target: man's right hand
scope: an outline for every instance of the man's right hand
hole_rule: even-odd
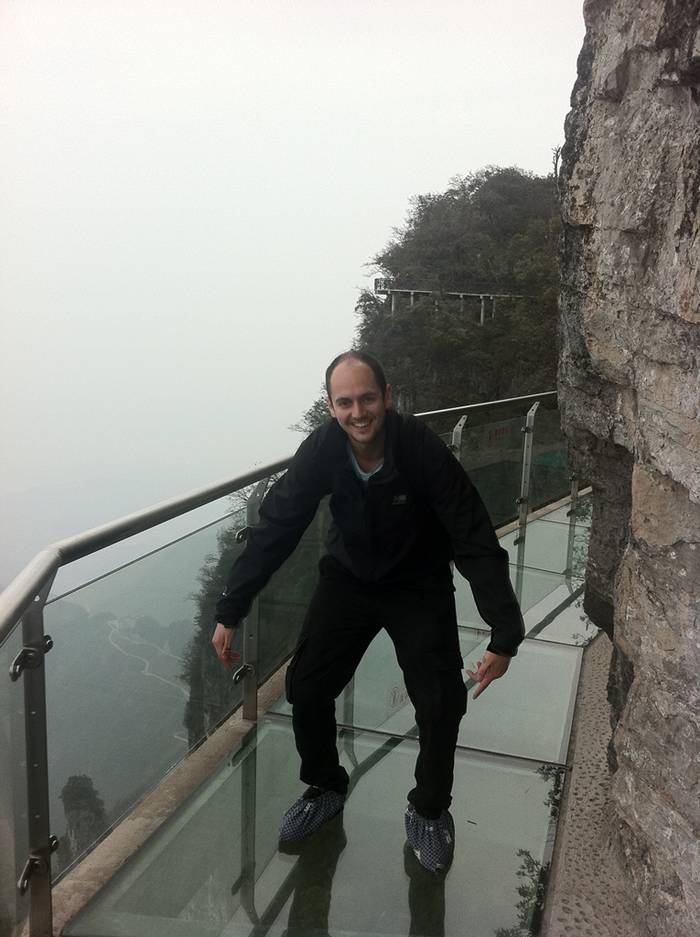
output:
[[[232,670],[234,663],[241,659],[240,653],[231,650],[231,645],[235,632],[235,628],[226,628],[222,623],[217,623],[212,640],[213,647],[217,656],[227,669]]]

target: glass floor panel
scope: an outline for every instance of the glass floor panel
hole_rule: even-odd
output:
[[[575,578],[581,578],[585,575],[590,528],[585,526],[574,526],[573,552],[569,558],[569,525],[541,519],[527,523],[522,562],[525,566],[556,573],[564,575],[570,565],[569,574]],[[519,563],[519,546],[514,543],[520,532],[516,530],[500,538],[499,543],[508,553],[512,564]]]
[[[467,714],[459,727],[458,746],[559,763],[565,762],[582,653],[580,648],[561,644],[526,640],[503,678],[493,683],[477,700],[469,699]],[[354,678],[336,704],[336,717],[339,724],[380,731],[391,735],[418,738],[414,709],[409,699],[390,639],[383,631],[373,642],[360,665]],[[489,638],[460,627],[460,644],[466,668],[473,670],[488,644]],[[291,705],[281,698],[271,710],[280,715],[291,716]]]
[[[583,594],[579,594],[576,598],[565,607],[561,609],[551,621],[547,621],[543,627],[537,626],[537,633],[529,635],[534,638],[554,642],[586,646],[594,637],[600,633],[600,629],[592,622],[583,609]]]
[[[581,594],[584,585],[578,580],[569,580],[547,595],[524,613],[526,636],[533,638],[539,637],[549,622],[563,615],[565,611]],[[581,643],[579,632],[573,631],[568,636],[562,628],[561,633],[561,642],[575,645]]]
[[[558,767],[469,752],[457,751],[453,813],[456,825],[455,860],[446,875],[427,874],[405,848],[403,817],[406,791],[412,786],[417,743],[345,731],[339,743],[343,761],[352,778],[344,813],[288,855],[278,849],[277,832],[280,816],[301,791],[291,726],[274,718],[266,720],[239,753],[228,759],[64,930],[66,937],[325,937],[391,937],[486,937],[502,931],[529,935],[539,913],[534,901],[548,870],[563,775]]]
[[[492,683],[476,701],[470,692],[467,713],[460,726],[458,744],[462,746],[564,764],[568,747],[583,650],[579,647],[527,639],[520,647],[505,676]],[[465,658],[465,663],[471,671],[488,644],[486,639],[481,646]]]
[[[528,637],[544,637],[538,631],[545,620],[559,614],[575,600],[583,585],[583,580],[541,570],[523,567],[520,601]],[[454,579],[457,614],[459,625],[486,636],[490,631],[479,615],[469,583],[461,576],[457,575]],[[578,623],[568,635],[565,627],[561,627],[554,638],[547,635],[548,639],[570,644],[586,644],[588,639],[581,636],[581,628]],[[511,580],[517,595],[517,568],[511,564],[510,571]]]

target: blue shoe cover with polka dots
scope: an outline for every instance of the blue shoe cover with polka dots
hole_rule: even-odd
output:
[[[282,819],[279,832],[279,842],[293,842],[302,840],[314,833],[343,809],[345,796],[331,790],[316,793],[312,787],[287,810]],[[311,797],[307,796],[311,792],[315,794]]]
[[[424,868],[432,872],[437,872],[446,868],[451,862],[454,851],[455,828],[453,818],[447,810],[443,810],[438,819],[429,819],[418,814],[414,806],[409,803],[405,815],[405,825],[407,840],[417,859]]]

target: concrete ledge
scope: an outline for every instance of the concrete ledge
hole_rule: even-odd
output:
[[[607,698],[607,683],[612,647],[607,636],[601,632],[585,650],[579,684],[567,762],[570,766],[563,793],[557,836],[545,904],[542,937],[645,937],[648,933],[643,923],[643,909],[636,904],[629,890],[622,859],[617,849],[614,833],[614,817],[610,801],[610,776],[607,763],[607,745],[611,735],[610,714]]]

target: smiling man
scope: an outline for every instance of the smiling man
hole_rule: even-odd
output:
[[[255,595],[292,551],[313,518],[321,498],[329,493],[332,520],[325,554],[319,564],[319,578],[295,652],[287,671],[287,696],[292,705],[295,740],[301,760],[300,779],[309,787],[282,818],[280,841],[295,841],[312,834],[343,808],[349,777],[339,761],[336,743],[335,701],[351,678],[371,641],[383,627],[393,642],[419,728],[419,752],[405,816],[406,839],[423,866],[432,872],[448,867],[454,848],[454,821],[449,811],[457,733],[467,705],[454,600],[451,561],[470,583],[481,617],[493,629],[490,644],[472,677],[478,685],[474,699],[505,672],[524,635],[523,619],[509,579],[507,552],[500,547],[483,502],[463,469],[441,440],[420,421],[391,409],[391,389],[378,362],[370,355],[353,351],[337,356],[325,372],[331,420],[312,433],[298,449],[286,474],[271,488],[261,507],[259,524],[250,531],[246,548],[235,564],[218,605],[213,645],[220,660],[229,667],[233,630],[247,612]]]

